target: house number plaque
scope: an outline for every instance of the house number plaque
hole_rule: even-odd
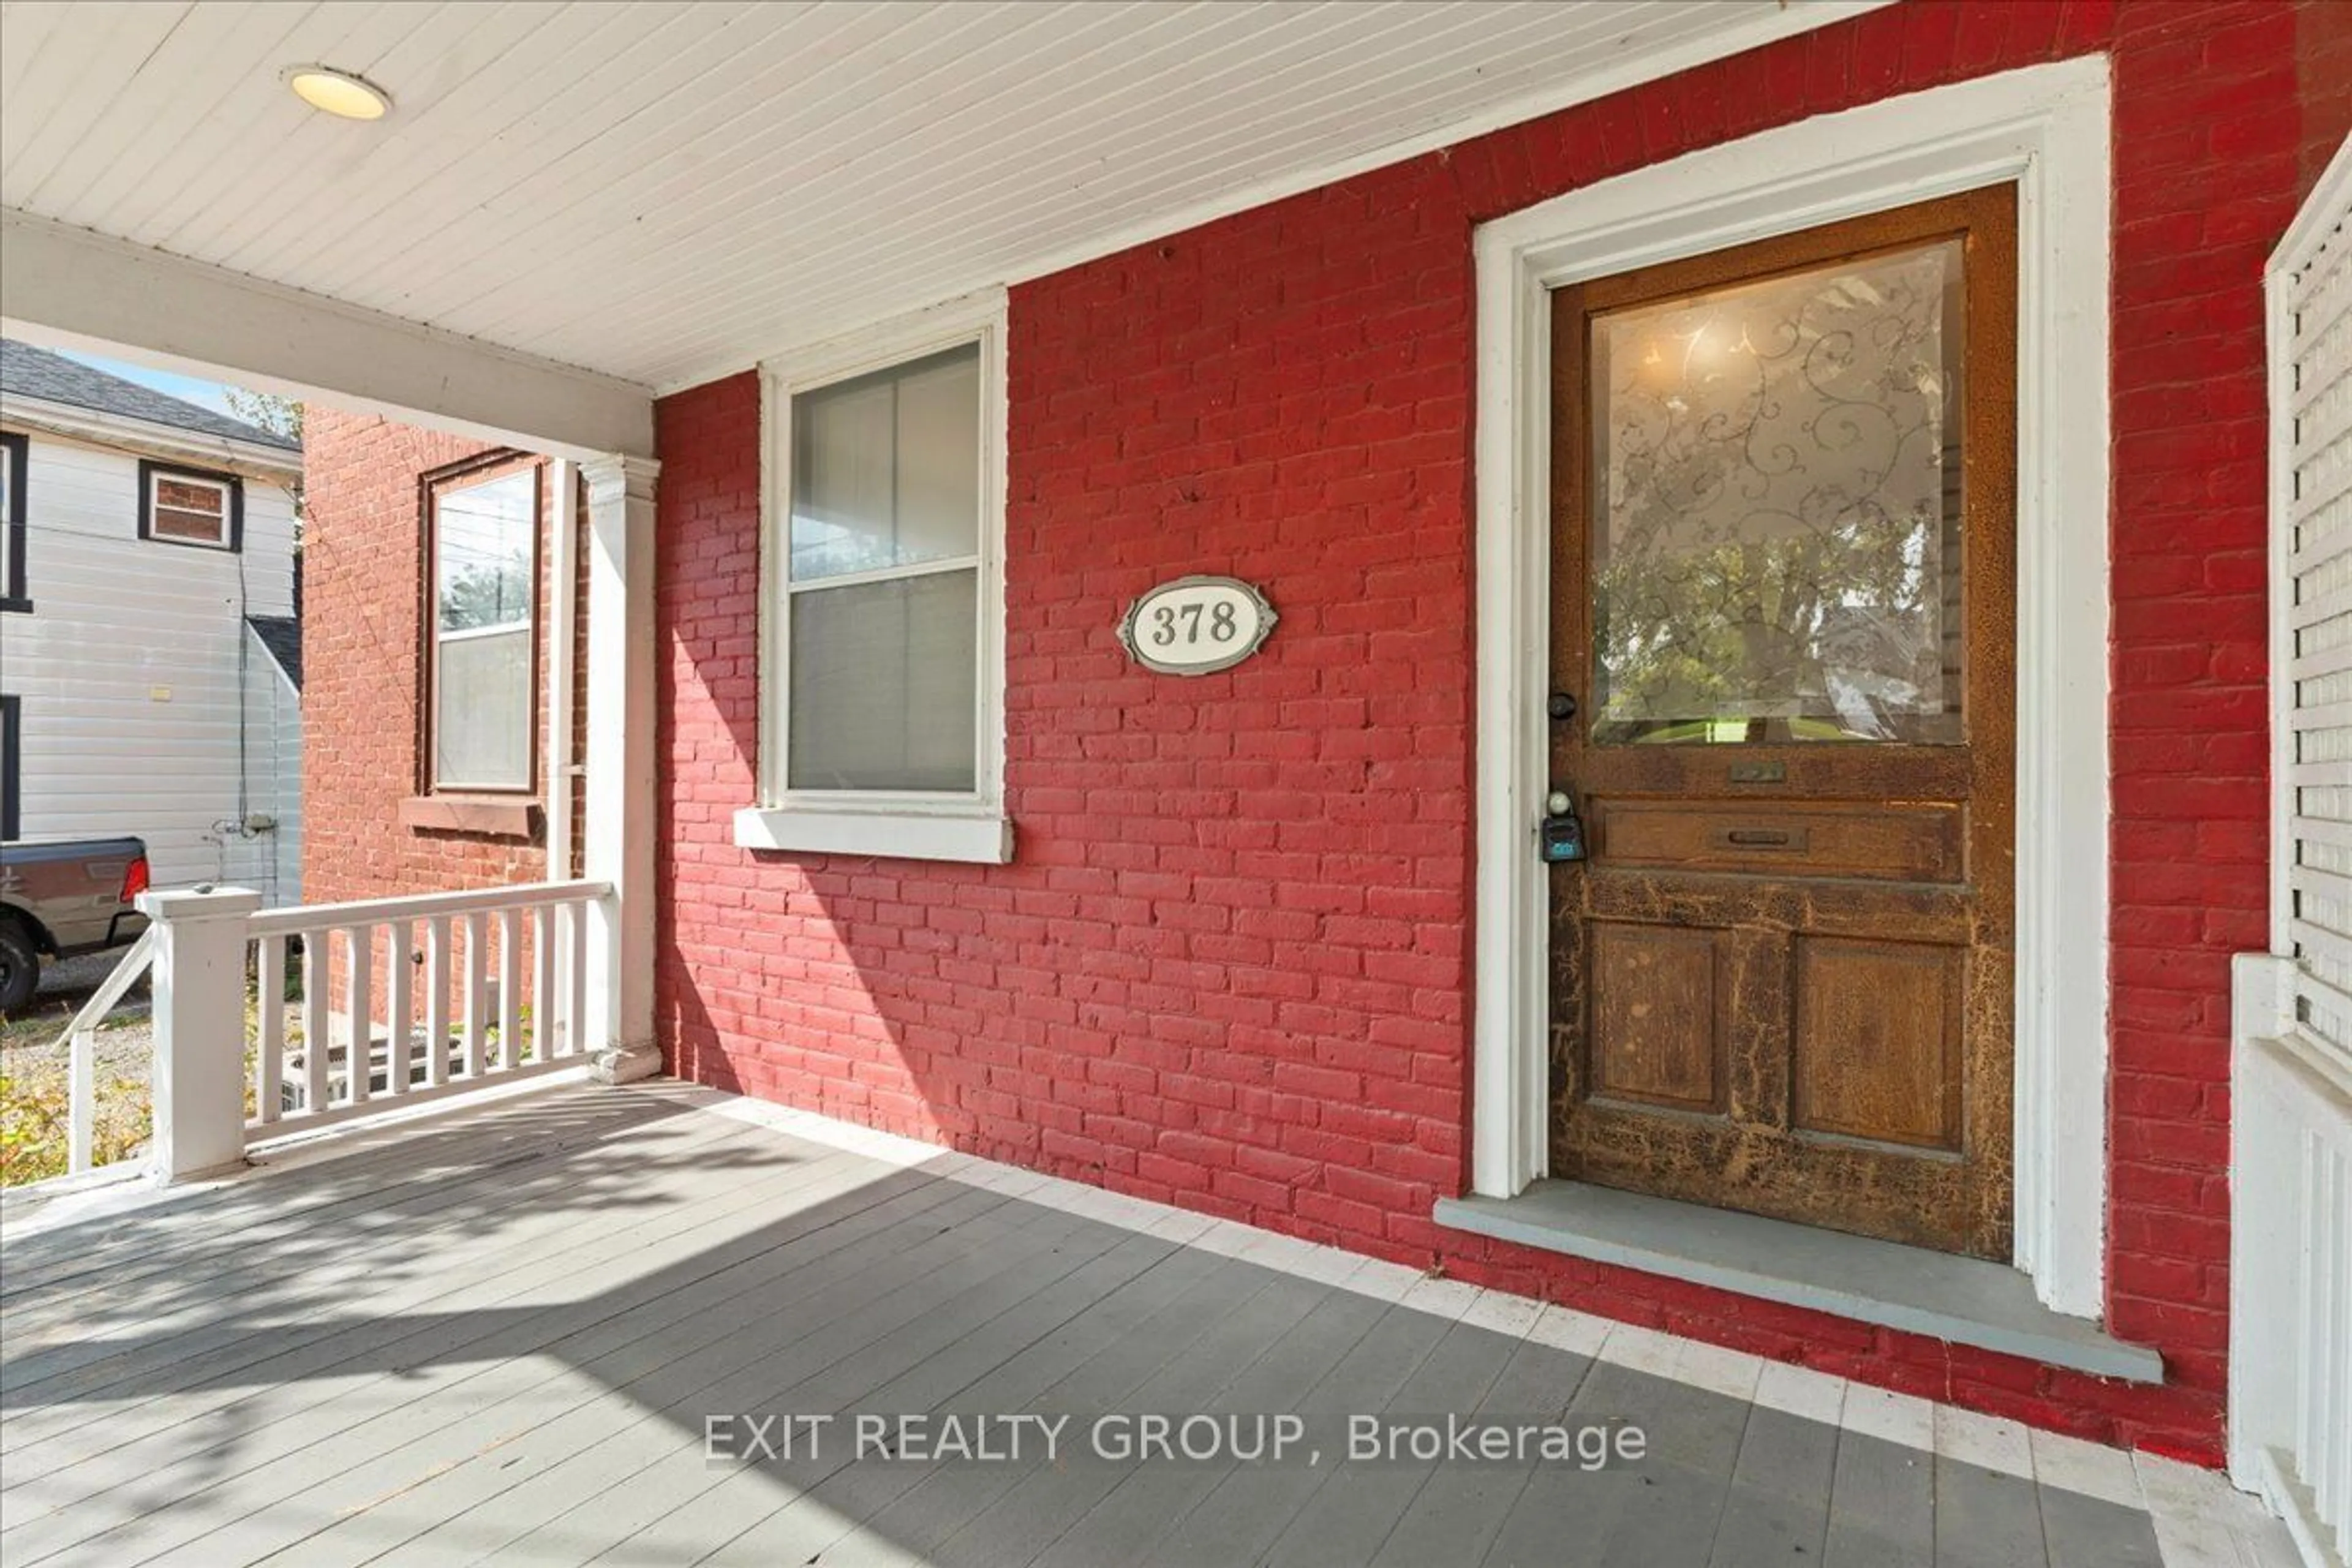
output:
[[[1230,668],[1250,657],[1263,645],[1277,620],[1276,613],[1256,587],[1231,577],[1188,576],[1160,584],[1136,599],[1118,626],[1121,641],[1138,663],[1158,672],[1192,676]]]

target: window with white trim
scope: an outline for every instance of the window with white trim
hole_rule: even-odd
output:
[[[896,336],[769,373],[762,803],[739,818],[739,841],[760,847],[834,850],[1002,862],[1010,854],[1001,810],[1003,381],[994,316],[964,326]]]
[[[173,544],[235,552],[241,547],[242,480],[235,475],[142,461],[139,468],[140,498],[139,537]]]
[[[969,344],[794,395],[786,574],[786,788],[793,791],[854,790],[971,794],[976,790],[980,507],[979,345]]]
[[[535,787],[536,617],[538,607],[539,468],[509,465],[497,471],[465,473],[427,481],[431,625],[428,654],[427,786],[437,791],[530,792]]]

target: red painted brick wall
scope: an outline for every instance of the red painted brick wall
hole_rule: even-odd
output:
[[[311,407],[305,422],[305,897],[314,903],[543,879],[546,861],[541,840],[404,828],[398,824],[401,802],[420,793],[417,721],[422,657],[420,475],[492,450],[486,443],[407,426],[376,416]]]
[[[2352,5],[2341,0],[2297,0],[2297,56],[2303,114],[2299,193],[2308,193],[2352,130]]]
[[[415,894],[541,880],[549,876],[542,827],[525,837],[443,831],[403,826],[400,804],[419,793],[418,715],[423,650],[421,475],[491,451],[488,444],[311,405],[305,420],[304,627],[304,894],[310,903]],[[574,750],[584,742],[584,572],[578,580]],[[548,667],[549,584],[542,579],[540,657],[542,677]],[[342,1005],[342,945],[337,941],[333,963],[335,1006]],[[532,973],[528,934],[518,958],[523,976]],[[546,712],[541,704],[533,744],[543,747]]]
[[[673,1066],[688,1077],[2085,1436],[2217,1459],[2226,1348],[2228,954],[2264,942],[2263,435],[2259,268],[2293,208],[2304,151],[2293,8],[2280,4],[1946,4],[1919,0],[1022,285],[1011,303],[1008,779],[1018,863],[992,869],[857,858],[756,857],[730,846],[729,814],[753,797],[759,407],[750,375],[672,396],[659,406],[662,813],[659,1025]],[[2112,1330],[2166,1352],[2168,1384],[2140,1389],[1435,1229],[1431,1203],[1465,1187],[1471,834],[1471,225],[1614,173],[1790,120],[1973,75],[2104,48],[2116,68]],[[1232,672],[1180,682],[1136,673],[1112,637],[1126,599],[1160,578],[1224,571],[1265,584],[1284,621],[1263,655]]]

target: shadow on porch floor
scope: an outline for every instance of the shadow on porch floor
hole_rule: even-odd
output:
[[[201,1189],[12,1219],[0,1273],[0,1552],[13,1568],[36,1563],[1054,1564],[2063,1563],[2065,1566],[2292,1561],[2281,1532],[2215,1479],[673,1083],[617,1091],[570,1087],[413,1126],[375,1142]],[[1349,1421],[1640,1429],[1645,1452],[1590,1469],[1505,1437],[1503,1457],[1350,1458]],[[1295,1415],[1300,1435],[1278,1461],[1237,1464],[1230,1450],[1139,1461],[1117,1450],[1136,1418],[1212,1413],[1245,1444]],[[968,1458],[888,1423],[861,1454],[856,1415],[1014,1414],[1071,1416],[1049,1458],[1042,1426],[1024,1424],[1018,1457]],[[784,1448],[782,1417],[838,1415]]]

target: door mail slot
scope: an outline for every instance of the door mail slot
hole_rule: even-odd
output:
[[[1810,831],[1803,828],[1750,827],[1729,827],[1717,830],[1714,841],[1717,847],[1734,851],[1771,850],[1804,851],[1809,847]]]

